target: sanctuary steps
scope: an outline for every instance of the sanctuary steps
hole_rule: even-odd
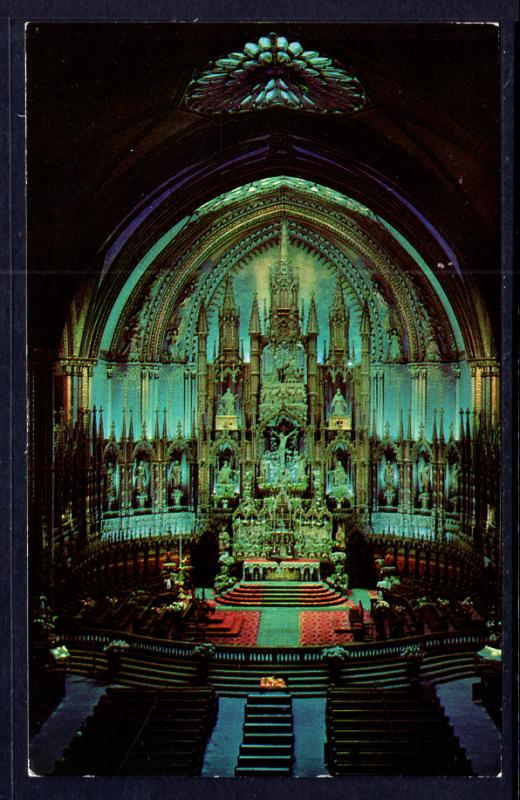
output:
[[[265,775],[290,776],[292,772],[293,750],[292,698],[288,693],[280,691],[251,693],[248,697],[245,708],[243,731],[243,738],[234,775],[252,777]]]
[[[271,581],[257,582],[244,581],[215,599],[218,604],[240,606],[303,607],[322,607],[340,605],[346,602],[346,598],[322,583],[294,582],[279,582]]]

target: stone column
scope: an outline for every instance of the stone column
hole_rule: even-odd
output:
[[[412,379],[412,393],[411,400],[412,418],[413,434],[414,440],[418,438],[420,427],[425,425],[426,418],[427,396],[427,371],[425,367],[414,366],[410,368]]]

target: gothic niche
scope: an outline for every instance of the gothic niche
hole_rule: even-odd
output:
[[[378,472],[378,483],[379,487],[378,498],[379,505],[389,507],[397,507],[398,488],[398,465],[395,451],[392,447],[388,446],[384,449],[379,465]]]
[[[135,448],[133,456],[132,481],[132,493],[133,507],[140,509],[151,507],[151,467],[150,448],[142,443]]]
[[[120,478],[118,458],[119,454],[117,447],[111,442],[105,450],[104,457],[104,481],[103,504],[104,510],[109,511],[116,509],[119,504],[119,490]]]
[[[339,444],[334,450],[329,467],[327,486],[327,494],[334,502],[337,507],[350,507],[354,497],[352,461],[350,453],[343,444]]]
[[[416,502],[416,506],[422,510],[427,510],[431,507],[432,491],[432,476],[431,455],[428,449],[424,445],[419,449],[415,463]]]
[[[445,467],[445,482],[444,486],[445,506],[447,512],[452,512],[457,513],[460,511],[462,470],[460,462],[460,457],[455,447],[451,447],[447,453]]]
[[[176,508],[187,505],[188,501],[189,487],[189,466],[187,461],[185,449],[178,445],[173,445],[168,452],[169,462],[167,474],[167,490],[168,506]]]
[[[238,408],[237,397],[232,387],[231,382],[229,378],[222,386],[220,399],[218,400],[216,422],[215,426],[216,430],[225,431],[227,430],[234,431],[238,430],[238,416],[237,412]]]
[[[227,508],[232,500],[238,495],[240,485],[238,465],[234,448],[231,442],[223,441],[217,449],[215,457],[214,476],[214,482],[213,491],[215,500],[215,504]]]
[[[345,381],[338,378],[335,383],[328,386],[329,429],[334,430],[350,430],[352,418],[352,398],[353,394],[352,379],[350,373]]]

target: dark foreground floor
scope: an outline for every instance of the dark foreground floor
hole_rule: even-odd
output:
[[[479,705],[472,702],[472,685],[476,679],[468,678],[436,686],[440,700],[461,743],[465,748],[476,775],[497,776],[501,768],[501,736],[485,710]],[[30,767],[33,774],[44,775],[52,770],[54,763],[86,717],[90,714],[107,686],[75,675],[67,677],[65,698],[30,743]],[[325,723],[325,698],[293,698],[294,738],[294,762],[293,773],[295,777],[313,777],[328,774],[324,759]],[[219,716],[207,747],[202,774],[206,777],[233,777],[242,735],[245,698],[220,697]]]

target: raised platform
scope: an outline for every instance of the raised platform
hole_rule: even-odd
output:
[[[320,581],[320,561],[317,559],[273,559],[258,558],[256,559],[246,559],[243,563],[243,581]]]

